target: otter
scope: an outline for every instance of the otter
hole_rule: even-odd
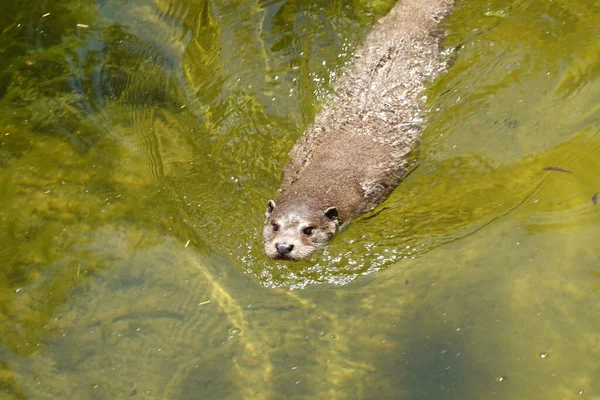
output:
[[[424,119],[424,82],[433,80],[447,66],[442,50],[443,32],[441,22],[451,11],[453,0],[400,0],[392,9],[372,30],[355,54],[351,71],[341,77],[335,90],[332,102],[317,115],[314,122],[291,150],[289,162],[285,168],[283,181],[277,192],[276,200],[268,200],[263,234],[265,253],[273,259],[302,260],[329,242],[342,224],[361,214],[371,210],[384,201],[415,164],[413,151],[418,143]]]

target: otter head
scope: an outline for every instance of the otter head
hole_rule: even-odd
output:
[[[325,245],[335,234],[339,226],[338,211],[334,206],[321,210],[312,210],[308,207],[304,206],[277,207],[274,201],[269,200],[266,215],[266,221],[263,231],[265,252],[270,258],[298,261],[306,258],[319,248]]]

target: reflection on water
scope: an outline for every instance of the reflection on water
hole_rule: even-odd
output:
[[[2,398],[335,399],[459,399],[516,398],[541,399],[600,398],[600,265],[600,205],[591,200],[600,189],[598,8],[584,2],[459,2],[448,24],[448,47],[456,48],[454,66],[428,91],[432,112],[420,153],[420,166],[376,212],[354,221],[324,252],[308,262],[292,264],[268,260],[261,253],[260,234],[265,204],[278,186],[290,147],[326,102],[336,80],[371,23],[392,6],[392,2],[338,1],[112,0],[99,2],[50,0],[24,4],[11,0],[0,5],[0,200],[0,393]]]

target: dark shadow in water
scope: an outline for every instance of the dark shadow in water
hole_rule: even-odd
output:
[[[389,352],[386,356],[377,358],[375,365],[378,377],[372,380],[379,383],[382,392],[373,397],[371,390],[366,398],[391,399],[405,398],[410,399],[444,400],[459,399],[477,399],[482,392],[483,387],[495,382],[495,378],[483,368],[486,363],[480,361],[468,344],[472,341],[469,336],[462,333],[450,324],[442,322],[431,324],[431,318],[423,318],[421,313],[431,314],[432,310],[419,310],[407,320],[402,320],[402,325],[407,327],[409,332],[402,333],[398,340],[398,347],[406,350],[397,353]]]
[[[187,378],[182,385],[180,399],[231,399],[238,398],[240,394],[235,384],[235,377],[231,376],[231,363],[224,363],[220,360],[216,359],[211,362],[204,363],[190,372]]]

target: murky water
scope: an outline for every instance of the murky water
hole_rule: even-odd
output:
[[[0,399],[102,399],[125,398],[170,399],[600,399],[600,204],[595,194],[600,191],[600,9],[596,1],[459,1],[448,23],[448,48],[456,48],[454,66],[429,89],[430,119],[420,153],[420,166],[374,214],[357,219],[322,253],[307,262],[294,264],[268,260],[261,254],[260,235],[265,205],[279,184],[289,149],[329,97],[333,85],[371,24],[392,6],[392,1],[213,1],[199,0],[5,1],[0,8]]]

